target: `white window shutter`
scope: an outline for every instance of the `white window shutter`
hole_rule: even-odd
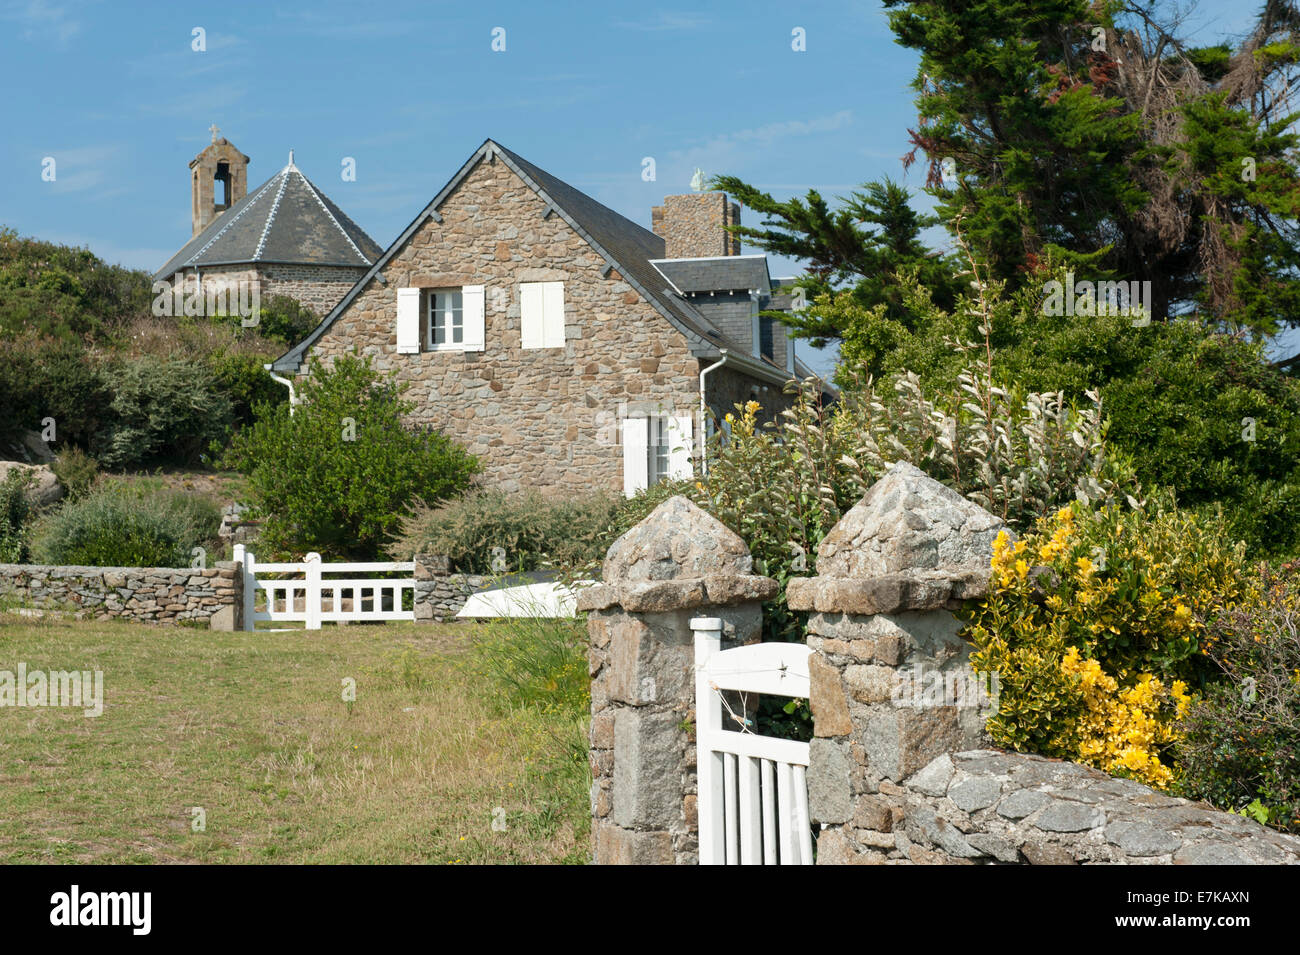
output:
[[[485,287],[481,285],[467,285],[462,288],[463,320],[463,346],[466,351],[484,351],[485,335]]]
[[[407,354],[420,352],[420,335],[421,315],[420,310],[421,288],[398,288],[397,293],[397,315],[396,328],[397,352]]]
[[[625,496],[632,497],[639,491],[646,489],[648,484],[648,419],[644,417],[629,417],[622,420],[624,487]]]
[[[542,283],[520,283],[520,311],[521,345],[523,349],[540,348],[544,347],[544,297]]]
[[[565,321],[563,287],[563,282],[542,282],[544,325],[544,348],[562,347],[565,342]]]
[[[693,453],[693,416],[687,415],[670,417],[669,444],[669,477],[676,480],[690,479],[693,475],[692,463]]]

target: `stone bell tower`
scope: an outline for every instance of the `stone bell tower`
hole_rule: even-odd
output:
[[[250,160],[223,137],[218,139],[219,128],[214,125],[210,127],[212,142],[190,162],[192,201],[192,235],[197,235],[218,216],[244,197],[247,192],[247,167]]]

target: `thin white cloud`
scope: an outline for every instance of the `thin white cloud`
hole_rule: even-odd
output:
[[[115,143],[81,147],[49,148],[38,159],[40,170],[46,168],[46,159],[54,159],[53,180],[38,179],[40,185],[58,193],[78,192],[96,188],[108,180],[123,149]],[[33,167],[33,177],[38,176],[37,167]],[[113,195],[119,193],[115,188]]]
[[[700,13],[665,11],[660,10],[655,16],[643,20],[633,21],[615,21],[614,25],[621,28],[647,32],[686,31],[697,30],[707,26],[713,21]]]
[[[56,48],[62,50],[67,49],[71,39],[82,30],[82,23],[70,13],[67,6],[55,6],[45,0],[26,0],[8,4],[2,18],[20,24],[20,32],[23,39],[33,42],[53,42]]]

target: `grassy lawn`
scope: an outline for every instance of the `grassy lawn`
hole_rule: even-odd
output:
[[[328,627],[320,631],[221,634],[193,628],[26,618],[0,613],[0,670],[103,670],[104,714],[89,719],[79,709],[0,707],[0,863],[573,863],[587,860],[589,823],[585,722],[572,696],[558,703],[523,699],[483,672],[481,642],[512,639],[500,630],[468,623]],[[192,831],[192,806],[206,810],[206,830]],[[343,702],[344,678],[356,680],[356,701]],[[556,682],[542,675],[542,694]]]

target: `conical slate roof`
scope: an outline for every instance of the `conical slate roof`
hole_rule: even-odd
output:
[[[236,203],[190,241],[155,274],[155,279],[165,279],[184,269],[251,263],[299,264],[370,267],[383,251],[372,239],[301,173],[291,160],[280,172]]]

